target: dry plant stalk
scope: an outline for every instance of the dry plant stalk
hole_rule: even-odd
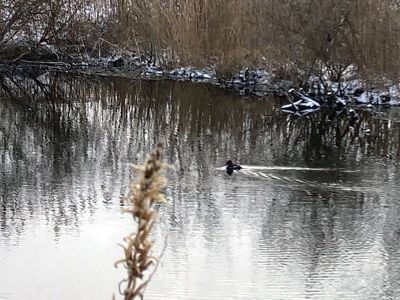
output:
[[[304,82],[310,74],[318,76],[320,71],[327,68],[335,73],[333,78],[340,79],[343,66],[354,65],[364,79],[384,77],[398,82],[400,71],[400,1],[396,0],[208,0],[142,0],[1,0],[0,5],[0,58],[16,60],[24,58],[43,42],[57,47],[61,56],[68,54],[87,56],[120,54],[132,52],[143,59],[149,58],[167,66],[193,66],[199,68],[213,65],[219,76],[226,79],[245,67],[262,67],[277,74],[278,79]]]
[[[153,207],[157,203],[166,203],[165,197],[161,191],[165,185],[166,181],[161,172],[167,166],[160,161],[161,154],[161,148],[160,144],[148,157],[144,165],[133,167],[140,175],[136,182],[131,183],[126,201],[130,207],[122,211],[131,214],[137,224],[137,230],[124,239],[125,245],[121,245],[124,250],[124,258],[116,262],[115,266],[122,264],[126,267],[128,275],[127,279],[122,280],[120,284],[120,292],[124,297],[125,300],[138,298],[143,299],[143,294],[146,287],[156,269],[159,259],[151,254],[152,242],[149,236],[156,220],[157,214]],[[153,265],[153,272],[147,274]],[[121,285],[126,285],[121,292]]]

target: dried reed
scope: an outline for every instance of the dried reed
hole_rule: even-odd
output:
[[[150,238],[150,234],[155,222],[157,214],[153,207],[157,203],[166,203],[165,197],[161,191],[166,182],[165,178],[160,174],[166,165],[161,162],[161,147],[159,144],[154,151],[149,155],[144,165],[133,167],[140,175],[136,182],[131,183],[126,201],[126,203],[130,206],[122,211],[131,214],[137,225],[137,230],[124,239],[125,245],[121,245],[124,250],[124,258],[116,262],[115,266],[123,264],[127,270],[127,278],[121,281],[120,286],[120,292],[126,300],[138,298],[143,299],[143,294],[146,287],[155,271],[159,261],[157,257],[151,255],[152,242]],[[123,284],[125,287],[121,290]]]
[[[86,55],[104,55],[117,53],[134,53],[172,67],[174,65],[202,67],[211,65],[215,67],[219,77],[227,78],[244,67],[263,67],[285,79],[302,82],[307,81],[308,74],[317,75],[322,70],[329,69],[339,81],[346,66],[353,65],[364,78],[388,78],[397,81],[400,75],[400,5],[398,0],[217,0],[194,0],[190,1],[176,0],[94,0],[90,1],[70,0],[45,1],[41,0],[0,0],[0,57],[21,58],[21,53],[15,53],[6,47],[9,41],[16,37],[30,38],[33,45],[43,42],[58,46],[61,52]]]
[[[117,23],[134,35],[141,52],[155,56],[162,61],[167,53],[172,64],[201,66],[213,64],[220,77],[227,77],[245,66],[262,67],[281,71],[282,76],[303,81],[307,78],[296,78],[328,68],[335,71],[334,77],[340,77],[342,68],[350,64],[356,66],[361,75],[370,78],[375,75],[396,79],[400,76],[399,60],[400,7],[398,1],[390,0],[301,0],[220,0],[216,1],[202,0],[185,1],[179,0],[149,0],[142,2],[131,0],[113,0],[124,6]]]

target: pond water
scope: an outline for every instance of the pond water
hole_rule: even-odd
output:
[[[161,263],[145,293],[145,299],[400,299],[400,109],[370,111],[357,109],[360,121],[350,128],[348,115],[322,111],[303,119],[291,119],[277,111],[283,101],[277,98],[263,99],[239,96],[213,86],[167,81],[136,81],[121,79],[78,78],[55,75],[32,81],[11,81],[3,76],[0,104],[0,299],[109,299],[118,292],[118,283],[126,276],[123,268],[114,269],[114,262],[122,257],[122,250],[117,244],[135,228],[131,218],[121,213],[121,199],[132,179],[131,164],[141,162],[157,143],[164,144],[164,159],[174,167],[167,171],[168,185],[165,191],[169,204],[159,207],[159,219],[153,236],[156,254],[163,252]],[[227,159],[241,162],[245,169],[229,176],[222,167]]]

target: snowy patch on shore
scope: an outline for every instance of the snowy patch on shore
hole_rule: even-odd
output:
[[[315,107],[314,102],[320,105],[329,105],[336,108],[340,108],[349,104],[368,106],[384,105],[393,106],[400,106],[400,83],[382,79],[379,86],[374,86],[370,83],[359,79],[356,66],[350,65],[342,69],[338,77],[334,72],[338,72],[334,68],[322,67],[320,72],[315,75],[310,74],[303,84],[297,91],[302,97],[301,102],[299,97],[289,98],[289,90],[294,86],[293,82],[281,78],[279,71],[270,71],[264,68],[252,68],[244,67],[229,78],[221,78],[213,66],[202,68],[186,66],[169,69],[162,67],[165,63],[172,62],[167,54],[159,59],[144,55],[138,55],[133,52],[119,50],[115,50],[104,56],[99,52],[97,57],[86,53],[78,53],[68,57],[73,61],[69,66],[82,68],[99,67],[104,67],[112,72],[132,74],[133,69],[139,71],[134,73],[143,78],[167,78],[175,80],[185,80],[195,82],[205,82],[234,90],[243,95],[265,96],[272,93],[287,96],[291,107],[299,107],[311,105]],[[46,49],[48,53],[59,56],[56,47],[43,43],[42,47]],[[305,71],[298,71],[299,74],[308,75]],[[288,105],[281,108],[287,111]],[[307,98],[312,101],[303,100]],[[30,61],[20,61],[26,63]]]

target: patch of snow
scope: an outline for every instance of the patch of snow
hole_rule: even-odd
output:
[[[366,92],[364,92],[364,93],[357,97],[354,97],[355,103],[358,104],[370,104],[370,100]]]

